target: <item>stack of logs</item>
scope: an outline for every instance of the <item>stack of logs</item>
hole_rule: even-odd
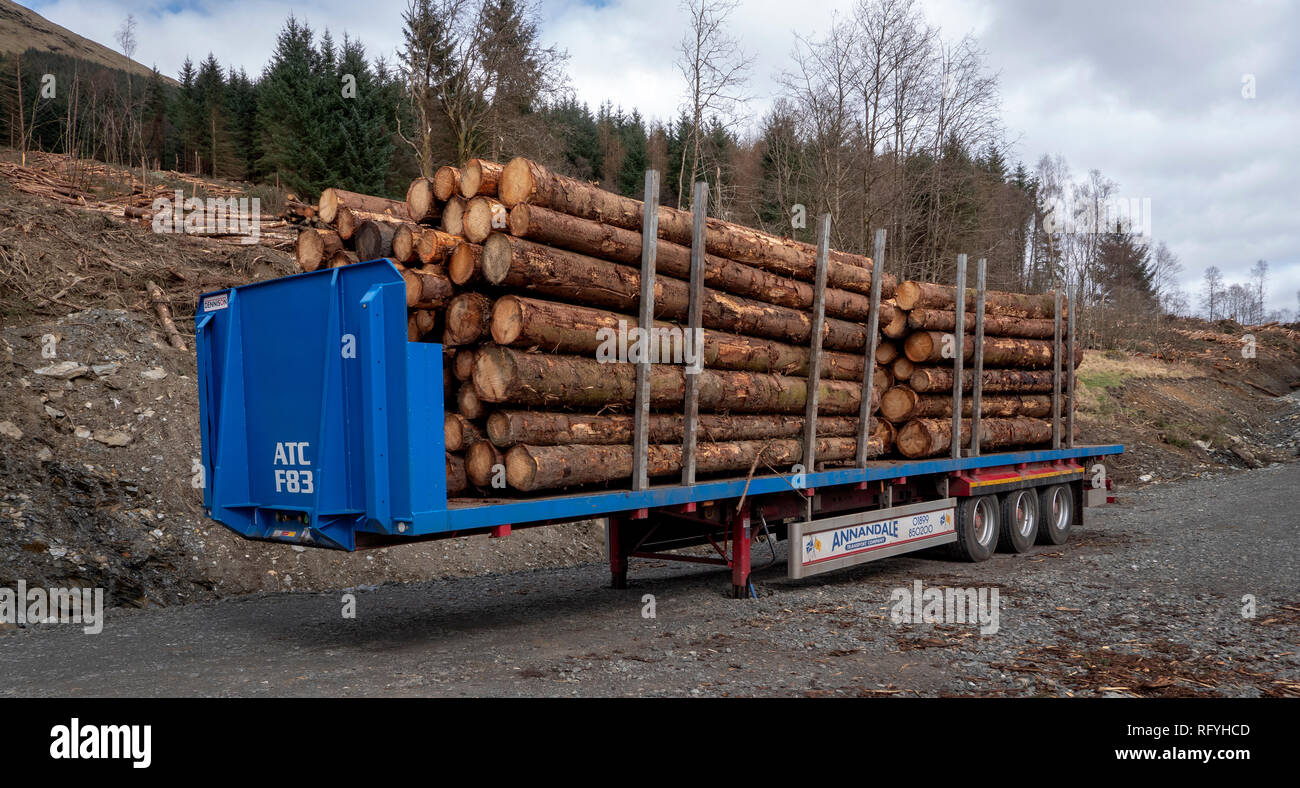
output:
[[[304,272],[379,258],[390,258],[406,280],[409,340],[442,343],[445,348],[447,481],[451,496],[500,495],[503,487],[524,492],[608,483],[625,488],[631,478],[636,365],[625,362],[639,322],[642,204],[519,158],[506,165],[479,159],[413,181],[403,202],[329,188],[321,196],[313,223],[298,235],[297,260]],[[816,247],[718,219],[706,220],[695,468],[700,475],[788,472],[800,460],[814,318]],[[954,329],[954,289],[883,277],[871,409],[886,418],[871,418],[869,454],[881,457],[896,448],[909,458],[943,453],[949,445],[941,392],[952,390],[951,360],[942,357],[943,332]],[[989,448],[1043,443],[1051,437],[1041,392],[1051,392],[1051,326],[1052,297],[989,293],[985,356],[984,443]],[[874,263],[866,256],[830,251],[818,386],[817,464],[850,465],[856,460]],[[691,212],[660,206],[654,289],[655,337],[649,348],[664,362],[651,365],[648,476],[661,478],[680,474],[683,464],[684,403],[690,347],[679,341],[690,310]]]
[[[985,293],[983,332],[983,370],[981,376],[980,447],[996,449],[1049,443],[1053,438],[1054,340],[1057,331],[1055,293],[1036,295],[991,291]],[[906,458],[926,457],[951,451],[952,431],[956,311],[956,287],[908,281],[899,286],[895,301],[906,314],[906,328],[897,336],[884,338],[877,350],[877,362],[888,365],[895,383],[882,398],[880,413],[884,419],[899,426],[895,447]],[[969,446],[975,377],[972,362],[975,354],[976,290],[967,289],[964,310],[962,429],[960,445]],[[1062,397],[1066,389],[1068,349],[1062,349]],[[1076,368],[1082,358],[1077,345],[1073,357]]]

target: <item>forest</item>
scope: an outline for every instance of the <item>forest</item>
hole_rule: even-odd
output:
[[[819,33],[799,37],[762,115],[751,113],[754,58],[730,31],[736,4],[725,0],[685,0],[688,25],[673,56],[682,85],[680,110],[674,118],[646,118],[625,95],[593,106],[576,98],[566,73],[567,55],[542,36],[540,7],[525,0],[410,0],[400,19],[401,43],[394,56],[373,56],[363,41],[288,16],[259,74],[223,64],[215,52],[185,63],[173,78],[155,71],[148,79],[87,65],[64,55],[34,51],[0,58],[0,137],[13,149],[56,151],[152,171],[173,170],[264,185],[308,201],[329,187],[400,198],[413,177],[474,157],[504,161],[522,155],[620,194],[639,197],[646,168],[660,170],[662,203],[687,209],[693,181],[709,183],[709,214],[809,241],[817,214],[832,214],[834,248],[867,254],[874,229],[888,230],[887,269],[905,280],[953,281],[958,253],[987,259],[990,288],[1039,293],[1062,285],[1086,307],[1082,326],[1095,346],[1157,328],[1162,317],[1193,314],[1254,324],[1285,316],[1265,313],[1268,262],[1258,260],[1247,283],[1225,283],[1217,266],[1208,270],[1199,293],[1182,291],[1178,255],[1142,227],[1150,206],[1121,197],[1119,185],[1094,168],[1077,178],[1063,157],[1044,152],[1036,161],[1012,161],[1011,135],[1000,119],[999,84],[976,38],[952,38],[926,20],[914,0],[859,0],[850,13],[827,20]],[[129,58],[137,49],[134,18],[127,17],[115,42]]]

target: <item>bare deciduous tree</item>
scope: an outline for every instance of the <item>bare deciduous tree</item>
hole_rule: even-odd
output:
[[[726,31],[727,18],[737,5],[736,0],[688,0],[682,5],[689,15],[689,26],[679,46],[678,67],[687,84],[687,97],[684,108],[690,122],[682,152],[677,188],[677,205],[682,207],[684,196],[691,185],[708,171],[720,168],[721,163],[704,161],[703,142],[706,121],[715,121],[725,128],[732,128],[739,119],[736,112],[749,99],[744,91],[752,59]],[[714,199],[712,209],[719,212],[725,203],[719,193]],[[715,178],[715,189],[721,189],[721,178]]]

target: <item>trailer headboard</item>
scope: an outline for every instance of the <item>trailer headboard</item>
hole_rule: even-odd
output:
[[[202,296],[195,315],[205,508],[209,516],[247,537],[353,550],[357,532],[399,535],[445,520],[446,500],[442,419],[442,345],[406,341],[406,284],[391,262],[378,260],[247,285]]]

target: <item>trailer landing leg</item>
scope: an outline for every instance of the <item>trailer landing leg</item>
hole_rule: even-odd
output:
[[[607,548],[609,557],[611,574],[611,589],[627,589],[628,562],[628,551],[622,531],[622,518],[612,517],[607,520]]]
[[[731,538],[732,546],[731,566],[732,572],[732,597],[736,599],[747,599],[749,595],[751,560],[750,526],[748,512],[736,513],[732,520],[731,526],[732,530]]]

